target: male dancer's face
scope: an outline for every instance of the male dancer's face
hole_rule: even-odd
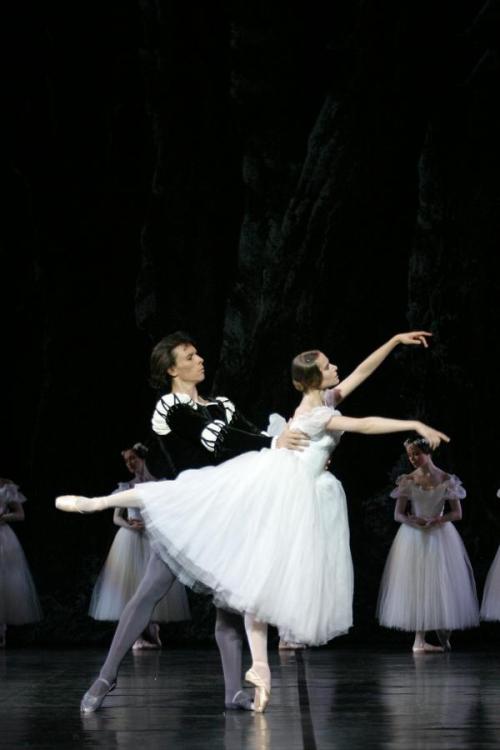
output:
[[[196,385],[204,380],[205,373],[203,364],[204,360],[197,352],[196,348],[190,344],[180,344],[172,350],[175,360],[175,365],[168,370],[169,375],[184,383]]]

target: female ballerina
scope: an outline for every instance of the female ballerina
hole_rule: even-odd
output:
[[[144,574],[150,555],[150,547],[139,508],[115,508],[113,522],[120,527],[114,538],[108,556],[96,582],[92,595],[89,611],[89,615],[97,620],[118,621],[125,606],[135,592]],[[162,647],[159,635],[159,623],[179,621],[191,619],[185,588],[176,580],[165,597],[161,599],[155,608],[152,619],[145,631],[132,646],[133,650]],[[148,449],[138,442],[131,448],[121,451],[126,467],[133,476],[130,481],[120,483],[118,491],[130,489],[142,482],[156,480],[148,471],[145,461]]]
[[[15,533],[10,527],[10,523],[24,520],[23,503],[27,500],[10,479],[0,479],[0,647],[5,647],[7,625],[18,625],[36,622],[42,618],[42,613],[35,587],[24,553]]]
[[[395,336],[366,359],[341,383],[336,368],[321,351],[311,351],[298,355],[292,362],[292,381],[303,397],[292,419],[293,428],[311,436],[309,446],[301,452],[279,449],[245,453],[220,465],[182,472],[176,480],[143,484],[118,495],[93,499],[69,496],[56,499],[56,508],[71,512],[91,513],[113,506],[140,507],[156,550],[182,581],[193,588],[213,593],[216,603],[243,613],[253,663],[245,679],[256,688],[254,711],[264,711],[270,697],[270,673],[267,657],[267,622],[276,626],[283,640],[318,645],[346,632],[352,624],[353,576],[345,495],[341,483],[324,468],[343,431],[374,435],[414,429],[436,447],[447,436],[420,422],[376,417],[354,418],[343,417],[334,407],[370,375],[399,343],[426,345],[426,331]]]
[[[381,582],[377,607],[377,618],[382,626],[415,632],[413,653],[442,652],[451,648],[449,638],[451,630],[475,627],[479,622],[478,604],[472,569],[463,543],[452,522],[462,519],[461,499],[467,495],[458,477],[447,473],[433,463],[431,454],[435,446],[425,438],[407,439],[404,444],[410,462],[416,470],[398,478],[396,487],[390,496],[397,499],[394,517],[401,525],[388,556]],[[436,630],[442,646],[434,646],[426,642],[425,633],[429,630]],[[451,510],[444,514],[446,500]]]
[[[489,570],[484,587],[483,595],[480,613],[481,619],[485,621],[500,621],[500,546]],[[496,496],[500,498],[500,488]]]

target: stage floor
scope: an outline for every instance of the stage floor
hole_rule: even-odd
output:
[[[99,712],[83,719],[79,713],[79,699],[98,670],[105,652],[100,650],[57,650],[13,649],[0,652],[0,747],[4,750],[94,749],[153,750],[172,748],[183,750],[323,750],[392,749],[424,750],[500,747],[500,654],[493,652],[455,652],[445,655],[414,656],[402,651],[334,650],[310,650],[297,654],[272,652],[273,692],[269,709],[264,715],[222,711],[223,688],[217,650],[165,650],[161,652],[138,652],[126,657],[116,688]]]

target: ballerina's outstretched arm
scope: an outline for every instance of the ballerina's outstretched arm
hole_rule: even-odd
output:
[[[417,420],[405,420],[371,416],[360,418],[356,418],[344,416],[333,416],[326,425],[327,430],[351,432],[369,435],[387,434],[408,431],[415,431],[428,441],[429,445],[434,449],[438,447],[441,441],[449,442],[450,438],[445,434]]]
[[[73,495],[60,496],[56,499],[55,504],[57,509],[68,512],[87,513],[97,512],[116,507],[125,508],[143,508],[143,503],[136,490],[133,488],[106,496],[91,498]]]
[[[339,384],[334,387],[334,400],[337,405],[342,401],[374,372],[394,349],[400,344],[407,345],[422,345],[428,349],[427,337],[433,336],[430,332],[424,331],[413,331],[406,333],[401,333],[394,336],[373,352],[354,369],[352,373],[345,377]]]

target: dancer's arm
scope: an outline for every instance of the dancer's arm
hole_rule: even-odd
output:
[[[21,503],[14,502],[10,502],[8,511],[0,515],[0,524],[10,523],[14,521],[23,521],[25,517],[24,511]]]
[[[127,514],[126,509],[117,507],[114,512],[113,519],[114,524],[121,527],[138,532],[142,531],[144,528],[144,523],[138,519],[134,519],[131,521],[127,518]]]
[[[227,457],[271,447],[274,439],[259,430],[237,412],[229,422],[208,416],[205,411],[197,408],[190,399],[183,400],[163,398],[158,404],[152,421],[154,430],[158,435],[166,437],[172,431],[190,442],[199,443],[204,449],[218,457],[222,456]],[[276,447],[300,450],[308,444],[308,438],[302,433],[290,430],[288,424],[276,441]]]
[[[427,526],[428,524],[427,520],[418,516],[406,513],[408,503],[411,500],[407,497],[402,495],[397,498],[395,507],[394,516],[395,521],[399,523],[408,525],[417,528],[422,528]]]
[[[120,527],[129,528],[128,520],[125,518],[126,510],[118,507],[114,509],[113,522],[114,524]]]
[[[431,336],[431,333],[424,331],[415,331],[413,332],[397,334],[371,354],[356,367],[354,371],[338,384],[333,390],[333,400],[335,404],[339,404],[374,372],[394,349],[400,344],[409,345],[422,345],[426,348],[428,348],[426,337]]]
[[[427,440],[434,450],[442,441],[449,442],[450,438],[443,433],[419,421],[394,419],[372,416],[361,418],[355,418],[340,416],[333,416],[326,425],[327,430],[351,432],[369,435],[386,434],[409,431],[415,431]]]
[[[427,524],[429,526],[433,526],[440,525],[449,522],[461,521],[462,517],[462,508],[460,500],[456,499],[449,499],[448,502],[450,507],[450,511],[439,516],[430,519]]]

